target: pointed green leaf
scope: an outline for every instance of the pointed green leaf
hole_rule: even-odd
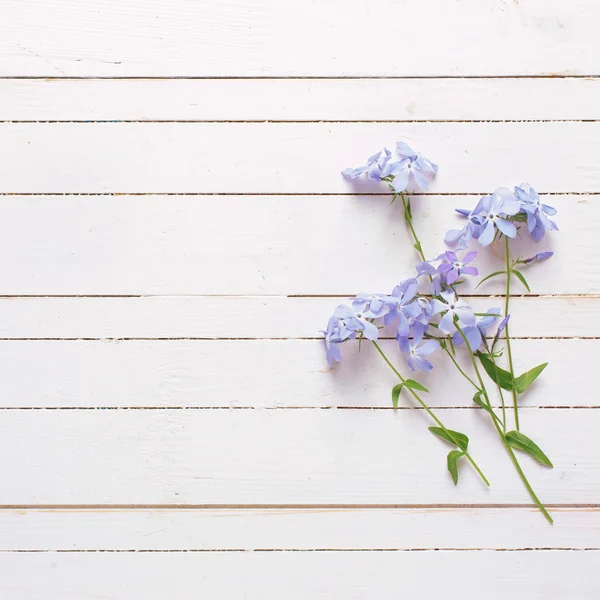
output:
[[[482,398],[483,393],[480,389],[473,397],[473,401],[476,405],[485,410],[498,422],[498,424],[502,425],[500,420],[493,410],[486,404]]]
[[[447,467],[452,477],[455,487],[458,482],[458,467],[457,463],[458,459],[464,456],[464,452],[458,450],[450,451],[447,457]]]
[[[410,379],[406,379],[408,380],[405,380],[404,384],[407,388],[414,389],[426,392],[428,392],[428,390],[422,385],[418,382],[414,380]]]
[[[508,391],[512,390],[514,386],[514,381],[511,373],[497,366],[489,356],[478,351],[477,355],[481,363],[489,377],[502,388]]]
[[[517,392],[517,393],[521,394],[527,390],[530,386],[546,367],[548,363],[544,363],[535,367],[523,374],[518,377],[514,379],[514,386]]]
[[[528,454],[544,465],[553,468],[553,465],[550,460],[540,448],[529,438],[523,434],[517,431],[511,431],[505,434],[505,438],[508,445],[517,450],[524,452]]]
[[[392,400],[393,406],[394,408],[398,408],[399,398],[400,393],[402,389],[405,385],[401,383],[393,387],[392,392]]]
[[[466,435],[459,432],[447,429],[445,430],[439,427],[429,427],[429,429],[433,434],[450,443],[460,448],[461,450],[466,451],[469,443],[469,439]]]
[[[520,271],[516,269],[512,269],[512,272],[521,282],[524,285],[528,292],[532,292],[524,276]]]
[[[476,289],[486,281],[496,276],[501,275],[505,275],[507,271],[498,271],[489,275],[482,279],[476,287],[475,289]]]
[[[422,253],[422,248],[420,242],[416,242],[413,246],[416,250],[417,252]]]

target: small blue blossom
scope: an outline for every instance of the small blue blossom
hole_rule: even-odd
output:
[[[481,228],[481,224],[479,216],[475,211],[475,209],[471,211],[464,209],[455,209],[462,216],[466,218],[466,222],[462,229],[451,230],[446,233],[444,240],[447,245],[455,247],[459,250],[463,250],[467,248],[469,242],[473,239],[477,239]]]
[[[383,171],[384,175],[393,175],[392,187],[396,193],[404,192],[411,184],[425,191],[428,189],[430,183],[437,173],[438,167],[424,156],[414,150],[407,144],[403,142],[397,142],[396,147],[396,152],[400,159],[399,161],[388,163]]]
[[[480,222],[480,229],[476,237],[482,246],[487,246],[493,241],[497,229],[508,237],[512,238],[516,237],[516,226],[506,218],[515,215],[521,210],[521,204],[512,192],[506,188],[499,188],[492,194],[484,197],[480,200],[474,211]]]
[[[375,294],[359,293],[352,301],[352,307],[356,312],[364,314],[368,318],[378,318],[383,316],[390,312],[394,307],[394,302],[390,300],[389,296],[381,294]]]
[[[350,307],[345,305],[339,305],[334,312],[328,322],[327,329],[322,331],[325,337],[326,356],[329,363],[332,367],[334,363],[341,360],[339,345],[347,340],[356,339],[358,334],[370,340],[376,340],[378,337],[378,330],[376,326],[368,320],[370,317],[368,312],[357,311]]]
[[[441,291],[441,300],[436,298],[432,301],[433,311],[434,315],[440,313],[443,315],[439,325],[439,330],[448,335],[454,333],[455,329],[454,318],[458,318],[460,326],[474,326],[476,321],[472,308],[464,301],[457,298],[455,293],[451,290]]]
[[[352,179],[356,178],[365,173],[370,180],[376,181],[380,181],[382,177],[382,172],[391,158],[392,153],[385,147],[383,150],[372,156],[368,159],[366,164],[355,168],[348,168],[341,172],[342,174]]]
[[[408,365],[412,371],[416,371],[417,368],[423,371],[431,371],[433,367],[432,363],[427,359],[439,346],[438,342],[432,339],[421,342],[425,331],[425,327],[415,327],[412,341],[407,337],[399,336],[398,340],[401,351],[408,354],[407,359]]]
[[[475,325],[464,327],[463,332],[472,350],[475,351],[480,348],[486,337],[487,329],[493,326],[495,322],[501,313],[501,309],[496,307],[487,310],[485,316],[476,317]],[[459,346],[465,342],[458,331],[453,334],[452,339],[455,345]]]
[[[519,263],[528,265],[537,262],[549,259],[554,253],[550,251],[544,252],[536,254],[532,257],[518,261]]]
[[[515,195],[521,202],[521,208],[526,213],[528,230],[534,240],[538,242],[542,239],[546,231],[558,230],[558,225],[548,218],[557,214],[557,210],[549,205],[541,203],[538,193],[527,183],[523,183],[515,188]]]
[[[462,259],[459,259],[455,252],[447,251],[443,256],[442,262],[437,269],[438,273],[443,273],[445,276],[447,285],[451,285],[455,283],[461,275],[465,274],[474,276],[478,275],[478,269],[472,266],[467,266],[475,257],[477,253],[473,251],[466,253]]]
[[[404,192],[410,184],[423,190],[427,190],[438,169],[436,165],[406,144],[399,141],[396,145],[396,152],[398,160],[392,160],[392,154],[387,148],[370,157],[365,165],[354,168],[348,168],[342,171],[343,175],[352,179],[356,178],[366,173],[369,180],[378,181],[386,177],[392,177],[391,185],[396,193]]]
[[[398,331],[398,335],[408,335],[412,321],[421,315],[421,308],[418,303],[414,301],[418,287],[417,279],[408,279],[395,287],[391,296],[388,297],[389,302],[392,303],[392,309],[384,318],[385,325],[389,325],[398,319]]]
[[[506,327],[512,315],[508,314],[502,320],[499,324],[492,343],[492,349],[493,349],[499,338],[500,334]]]

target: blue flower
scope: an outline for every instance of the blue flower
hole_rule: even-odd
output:
[[[501,315],[501,309],[496,307],[487,310],[486,316],[482,316],[476,317],[475,325],[469,326],[462,329],[471,349],[475,351],[480,348],[486,337],[487,329],[493,326],[496,320]],[[453,334],[452,339],[455,345],[459,346],[465,342],[458,331]]]
[[[548,216],[552,216],[558,213],[556,209],[546,204],[541,203],[538,193],[527,183],[523,183],[515,188],[515,193],[517,197],[521,202],[522,210],[526,213],[528,230],[534,240],[538,242],[542,239],[546,231],[558,230],[557,224],[550,220]]]
[[[401,336],[397,337],[401,351],[408,354],[407,363],[412,371],[416,371],[417,368],[423,371],[429,371],[433,369],[431,362],[427,359],[439,346],[438,342],[432,339],[427,340],[421,343],[425,331],[425,327],[415,327],[412,341],[407,337]]]
[[[472,308],[463,301],[457,298],[453,290],[447,290],[440,293],[442,300],[436,299],[432,300],[433,314],[443,314],[439,324],[439,330],[448,335],[454,333],[455,329],[454,318],[457,317],[461,326],[470,326],[475,325],[476,320]]]
[[[367,317],[365,318],[377,318],[382,317],[395,308],[395,302],[389,298],[391,297],[381,294],[375,294],[359,293],[356,297],[352,299],[352,307],[356,312],[361,313]]]
[[[391,304],[392,308],[384,318],[385,325],[389,325],[398,319],[398,331],[398,335],[408,335],[412,321],[421,315],[421,308],[418,303],[413,301],[417,292],[418,284],[416,279],[408,279],[403,282],[394,288],[392,295],[387,298]]]
[[[528,265],[537,262],[549,259],[554,253],[550,251],[544,252],[535,254],[534,256],[527,259],[519,260],[519,263]]]
[[[367,173],[367,177],[371,180],[380,181],[382,177],[382,172],[385,167],[391,158],[391,152],[386,148],[385,149],[372,156],[368,159],[366,164],[355,168],[348,168],[342,171],[342,174],[352,179],[358,177],[364,173]]]
[[[437,166],[419,153],[415,151],[404,142],[397,142],[396,147],[396,152],[401,159],[396,162],[388,162],[382,172],[384,176],[393,175],[392,187],[397,194],[406,190],[410,184],[426,191],[438,170]]]
[[[473,212],[477,216],[480,223],[480,228],[476,236],[482,246],[488,246],[493,240],[497,230],[508,237],[512,238],[516,237],[516,228],[514,224],[507,219],[507,217],[516,215],[521,209],[521,204],[512,192],[506,188],[500,188],[490,195],[485,196],[481,199]]]
[[[478,271],[475,267],[467,266],[475,257],[477,253],[473,251],[466,253],[462,259],[459,259],[455,252],[447,251],[443,256],[442,262],[437,269],[438,273],[444,274],[448,285],[454,284],[462,274],[474,275],[474,276],[478,275]]]
[[[358,334],[370,340],[376,340],[378,336],[378,329],[373,323],[369,321],[369,315],[345,305],[339,305],[334,312],[328,322],[327,329],[322,331],[325,337],[326,356],[329,363],[332,367],[334,363],[341,360],[339,345],[344,342],[351,339],[356,339]]]
[[[451,230],[446,233],[444,240],[447,245],[454,247],[460,250],[466,249],[471,239],[477,239],[481,228],[481,224],[479,215],[475,213],[475,209],[471,211],[464,209],[455,209],[461,216],[466,217],[467,221],[462,229]]]

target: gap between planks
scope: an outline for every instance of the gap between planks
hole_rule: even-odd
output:
[[[305,197],[309,196],[326,197],[363,197],[392,196],[391,192],[374,192],[370,193],[360,192],[243,192],[162,192],[157,192],[0,192],[0,197],[13,197],[17,196],[30,197],[46,196],[55,197],[70,196],[93,197],[116,197],[125,196],[140,197],[147,196],[151,197],[158,196],[179,196],[218,197],[225,196],[274,197]],[[489,190],[485,192],[422,192],[410,195],[411,199],[429,196],[460,197],[478,197],[489,194]],[[600,195],[600,191],[576,191],[572,192],[539,192],[539,196],[591,196]]]
[[[0,411],[22,411],[26,410],[45,411],[63,411],[98,410],[102,411],[109,410],[123,411],[144,410],[167,411],[178,410],[301,410],[350,410],[373,411],[390,410],[394,411],[403,410],[426,410],[419,406],[366,406],[266,406],[198,406],[192,405],[188,406],[0,406]],[[520,410],[591,410],[600,409],[600,406],[580,405],[564,406],[543,405],[545,406],[521,406]],[[477,406],[436,406],[434,410],[484,410]],[[506,409],[510,409],[514,405],[506,404]],[[501,409],[499,405],[492,408]]]
[[[0,504],[0,511],[28,510],[37,511],[138,510],[288,510],[354,510],[358,509],[371,510],[379,509],[383,510],[398,509],[421,510],[508,509],[528,509],[537,510],[537,506],[532,503],[494,503],[481,504],[475,503],[465,504],[443,503],[383,503],[379,504],[367,503],[319,503],[315,504],[283,503],[267,503],[247,504],[241,503],[221,504],[180,504],[174,503],[168,504],[121,504]],[[592,503],[544,503],[548,509],[563,510],[600,511],[600,504]]]
[[[348,80],[352,81],[377,80],[469,80],[522,79],[528,80],[545,79],[597,79],[600,74],[589,74],[548,74],[528,75],[518,74],[496,75],[427,75],[421,76],[417,75],[407,76],[334,76],[330,75],[314,76],[207,76],[76,76],[18,76],[12,75],[0,76],[0,80],[39,80],[50,81],[87,80],[152,81],[177,80],[250,80],[275,80]]]
[[[345,553],[366,552],[403,553],[410,552],[529,552],[533,551],[540,552],[548,551],[585,552],[595,552],[600,551],[600,547],[539,547],[505,548],[482,547],[476,548],[447,547],[433,548],[422,547],[408,548],[366,548],[257,548],[193,549],[52,549],[22,549],[0,550],[0,554],[122,554],[134,553],[139,554],[161,554],[168,553],[172,554],[185,553],[290,553],[318,553],[341,552]]]
[[[260,124],[316,124],[320,123],[343,124],[393,124],[462,123],[476,124],[487,123],[593,123],[600,122],[600,119],[341,119],[306,119],[302,120],[292,119],[147,119],[97,119],[75,120],[68,119],[38,120],[4,119],[0,123],[11,124],[102,124],[110,123],[115,124],[165,124],[169,123],[184,124],[235,124],[239,123]]]

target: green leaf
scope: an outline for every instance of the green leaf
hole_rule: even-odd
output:
[[[399,396],[401,391],[404,386],[405,385],[401,383],[396,385],[395,385],[392,390],[392,401],[394,409],[398,408]]]
[[[489,275],[482,279],[476,287],[475,289],[476,289],[486,281],[496,276],[501,275],[505,275],[507,271],[498,271]]]
[[[416,250],[417,252],[422,253],[422,248],[420,242],[417,241],[413,246]]]
[[[535,380],[542,372],[544,370],[548,363],[543,363],[533,368],[525,373],[514,379],[514,386],[517,392],[517,393],[521,394],[526,391]]]
[[[418,382],[414,380],[410,379],[406,379],[408,380],[405,380],[404,384],[407,388],[414,389],[426,392],[429,392],[425,387]]]
[[[553,469],[553,465],[550,460],[540,448],[529,438],[523,434],[517,431],[511,431],[505,434],[505,438],[509,446],[517,450],[527,453],[542,464]]]
[[[464,452],[458,450],[450,451],[447,457],[447,467],[452,477],[455,487],[458,482],[458,469],[457,460],[464,456]]]
[[[524,276],[520,271],[516,269],[512,269],[512,272],[521,282],[524,285],[528,292],[532,292]]]
[[[473,396],[473,401],[476,405],[485,410],[498,422],[498,424],[502,425],[502,423],[498,417],[493,410],[486,404],[482,398],[484,392],[480,390]]]
[[[514,386],[514,381],[511,373],[497,366],[489,357],[489,355],[482,354],[481,352],[477,352],[476,354],[489,377],[502,388],[508,391],[512,390]]]
[[[469,439],[466,435],[459,432],[448,429],[445,430],[439,427],[429,427],[429,429],[433,434],[450,443],[453,445],[458,446],[461,450],[466,451],[469,443]]]

